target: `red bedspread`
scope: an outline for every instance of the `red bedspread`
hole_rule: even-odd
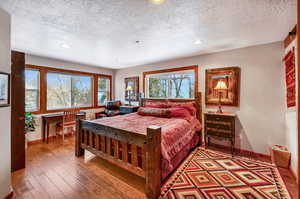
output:
[[[187,119],[189,120],[178,118],[165,118],[149,116],[142,116],[135,113],[126,115],[106,118],[90,121],[97,123],[117,128],[122,129],[141,134],[146,134],[148,126],[152,125],[156,125],[162,127],[162,142],[161,146],[162,160],[162,178],[166,177],[177,165],[184,157],[178,157],[178,153],[182,151],[186,151],[186,147],[189,147],[189,149],[196,144],[191,144],[193,140],[197,135],[196,131],[201,131],[201,125],[199,121],[194,117]],[[176,163],[172,162],[173,159],[176,159]],[[196,139],[198,140],[198,136]]]

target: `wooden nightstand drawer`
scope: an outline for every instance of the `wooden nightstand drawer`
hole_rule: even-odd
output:
[[[234,135],[230,132],[218,131],[209,129],[208,128],[206,132],[208,136],[209,135],[217,137],[230,138],[234,137],[232,136]]]
[[[206,120],[205,122],[205,126],[208,128],[212,128],[221,129],[225,130],[232,131],[232,130],[234,127],[233,128],[233,123],[231,122],[222,122],[216,121]]]
[[[232,117],[230,116],[226,116],[214,114],[205,114],[205,120],[215,121],[226,122],[230,122],[232,121]]]

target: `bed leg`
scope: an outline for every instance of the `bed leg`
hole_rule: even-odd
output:
[[[77,118],[76,121],[76,128],[75,143],[75,155],[76,157],[80,157],[80,156],[84,155],[84,151],[81,147],[81,122],[80,118]]]
[[[145,189],[147,198],[152,199],[156,199],[160,195],[161,189],[161,127],[157,126],[150,126],[147,128],[146,153],[146,167],[145,174],[146,182]]]

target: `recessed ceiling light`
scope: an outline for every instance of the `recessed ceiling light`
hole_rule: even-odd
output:
[[[157,4],[161,4],[166,0],[150,0],[152,3]]]
[[[193,43],[197,45],[203,44],[202,43],[202,41],[201,40],[197,40]]]
[[[70,48],[70,45],[66,44],[62,44],[61,47],[68,49]]]

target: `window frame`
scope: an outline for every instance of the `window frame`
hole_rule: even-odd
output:
[[[99,105],[98,92],[99,94],[99,89],[98,85],[100,77],[101,78],[108,79],[109,81],[109,99],[107,100],[112,100],[112,79],[111,77],[103,76],[100,75],[100,76],[95,77],[97,78],[97,82],[96,82],[97,84],[96,89],[94,93],[96,96],[97,94],[97,100],[95,97],[96,103],[96,105],[99,106],[104,106],[100,104]]]
[[[193,70],[195,75],[194,82],[194,98],[192,99],[195,99],[196,94],[197,96],[198,89],[198,85],[199,75],[198,70],[199,72],[198,65],[194,65],[190,66],[180,67],[167,69],[151,71],[143,72],[143,91],[146,97],[146,76],[149,75],[164,73],[176,72],[180,71]],[[168,99],[175,99],[173,98],[165,98]],[[157,98],[153,98],[151,99],[155,99]],[[189,98],[185,98],[183,99],[187,99]],[[147,92],[149,92],[148,90]]]
[[[50,67],[34,65],[26,64],[25,69],[34,70],[40,71],[39,72],[40,77],[39,80],[39,110],[31,112],[34,114],[43,114],[48,113],[63,112],[63,111],[72,109],[74,108],[56,109],[52,109],[48,110],[47,107],[47,73],[58,73],[81,76],[91,76],[92,78],[92,106],[84,107],[79,107],[80,110],[90,109],[97,108],[103,108],[104,106],[105,105],[98,104],[98,78],[100,77],[104,77],[109,79],[110,81],[110,91],[109,100],[112,100],[112,75],[100,74],[96,73],[84,72],[73,70],[62,69]]]
[[[40,83],[40,71],[36,69],[30,68],[25,68],[25,74],[27,69],[27,71],[33,71],[38,72],[38,76],[37,89],[26,89],[26,74],[25,77],[25,98],[26,96],[26,91],[28,90],[32,91],[36,91],[37,93],[37,109],[31,110],[26,110],[26,106],[25,109],[25,111],[28,112],[34,112],[39,111],[40,107],[40,86],[41,88]]]

